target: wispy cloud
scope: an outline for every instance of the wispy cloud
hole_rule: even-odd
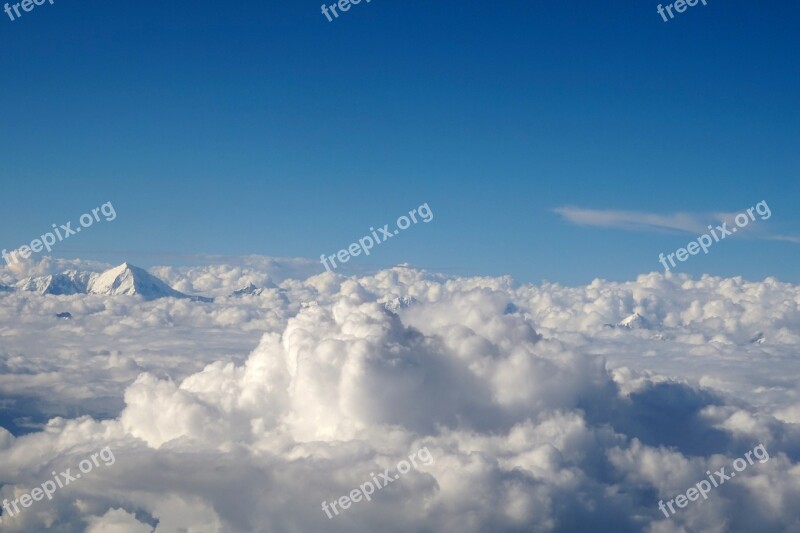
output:
[[[706,225],[709,218],[704,219],[700,216],[686,213],[677,213],[664,215],[632,211],[602,210],[585,209],[574,207],[560,207],[553,210],[569,221],[578,225],[616,228],[634,231],[677,231],[694,233],[706,231]]]
[[[774,240],[794,243],[796,244],[800,244],[800,237],[783,235],[774,235],[767,237],[770,240]]]
[[[632,211],[586,209],[568,206],[552,209],[569,222],[578,225],[621,229],[631,231],[666,232],[679,232],[695,234],[707,233],[709,225],[727,222],[729,226],[734,226],[734,216],[747,210],[729,213],[718,212],[696,213],[680,213],[662,214]],[[752,237],[767,240],[775,240],[800,244],[800,237],[796,236],[771,233],[768,227],[764,224],[750,224],[745,227],[739,228],[741,232],[746,232]]]

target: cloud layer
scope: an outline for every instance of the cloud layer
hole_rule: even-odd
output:
[[[3,527],[10,531],[115,531],[125,532],[358,531],[569,531],[586,529],[624,531],[787,531],[800,520],[795,503],[800,493],[800,408],[797,359],[800,287],[779,282],[648,274],[626,284],[597,280],[583,287],[516,285],[508,278],[451,278],[407,268],[388,269],[369,276],[346,278],[332,274],[280,279],[257,296],[223,296],[251,282],[265,286],[274,279],[256,267],[214,265],[189,269],[153,269],[181,290],[218,293],[214,304],[167,299],[146,303],[134,297],[3,295],[0,391],[6,405],[0,437],[0,497],[14,499],[103,446],[112,446],[117,460],[13,517],[3,514]],[[668,520],[656,507],[704,478],[706,470],[725,465],[762,442],[772,457]],[[341,496],[425,446],[434,459],[330,520],[320,505]],[[647,319],[648,328],[634,330],[610,327],[636,311]],[[72,311],[74,320],[58,321],[53,314]]]

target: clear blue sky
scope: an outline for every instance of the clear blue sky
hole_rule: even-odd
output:
[[[560,206],[664,214],[738,211],[766,199],[774,216],[758,224],[784,235],[800,235],[798,203],[800,160],[800,54],[797,47],[800,4],[709,0],[663,23],[653,1],[594,2],[365,0],[330,24],[320,12],[320,1],[186,2],[55,0],[12,22],[0,12],[0,72],[3,78],[0,153],[3,206],[0,247],[12,249],[108,200],[113,202],[119,217],[58,244],[53,255],[149,265],[175,262],[163,253],[318,257],[335,251],[426,201],[436,217],[352,262],[371,267],[403,262],[456,274],[510,274],[520,281],[588,282],[595,277],[623,279],[658,269],[657,253],[673,251],[695,237],[691,234],[638,232],[574,225],[552,211]],[[682,263],[680,271],[800,281],[800,244],[742,237],[720,243],[708,254]]]

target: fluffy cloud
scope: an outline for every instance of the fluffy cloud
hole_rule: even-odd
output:
[[[587,529],[635,531],[785,531],[800,519],[796,506],[800,482],[796,355],[800,288],[770,279],[753,283],[734,278],[645,275],[630,283],[595,282],[584,287],[515,285],[509,278],[449,278],[404,267],[350,279],[331,274],[279,279],[256,267],[212,266],[157,271],[181,290],[226,292],[251,282],[266,288],[259,296],[219,297],[213,304],[167,299],[145,303],[133,297],[2,295],[4,353],[0,353],[0,389],[7,402],[0,437],[0,497],[14,499],[103,446],[112,446],[116,460],[15,516],[2,516],[8,531],[38,531],[52,524],[60,531],[209,531],[559,531]],[[704,478],[706,470],[726,465],[761,442],[772,457],[667,520],[657,506]],[[321,509],[425,446],[433,458],[330,520]],[[645,318],[640,329],[610,327],[635,312]],[[77,316],[69,322],[52,319],[53,312],[65,308]]]

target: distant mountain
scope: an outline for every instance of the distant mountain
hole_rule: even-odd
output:
[[[262,294],[265,290],[270,289],[278,289],[279,287],[268,279],[264,286],[265,287],[258,287],[254,284],[250,283],[246,286],[240,289],[233,291],[230,296],[234,297],[251,296],[258,296]]]
[[[384,305],[385,309],[395,314],[397,314],[400,309],[404,309],[409,307],[418,301],[414,297],[396,297],[385,302]]]
[[[206,302],[210,302],[214,299],[197,296],[190,296],[173,289],[163,281],[140,268],[127,263],[123,264],[99,274],[89,282],[87,292],[91,294],[116,295],[137,295],[147,300],[152,300],[165,297],[183,298]]]
[[[123,264],[102,273],[93,278],[88,285],[87,292],[91,294],[112,295],[138,295],[148,300],[164,297],[180,297],[185,296],[170,287],[162,281],[144,270],[124,262]]]
[[[73,270],[69,270],[59,274],[24,279],[15,285],[18,290],[34,292],[41,294],[66,295],[79,294],[86,293],[88,284],[94,274],[87,272],[80,272]]]
[[[248,285],[241,289],[235,291],[230,295],[233,296],[238,297],[250,295],[262,295],[264,288],[257,288],[253,283],[249,283]]]
[[[605,324],[606,327],[627,329],[631,330],[640,329],[651,329],[651,323],[641,315],[636,312],[616,324]]]
[[[627,317],[617,324],[618,327],[630,329],[649,329],[650,325],[648,321],[642,316],[637,313],[635,313]]]
[[[75,294],[121,295],[137,295],[148,301],[166,297],[181,298],[204,302],[212,302],[213,299],[200,296],[190,296],[173,289],[163,281],[140,268],[127,263],[123,264],[101,273],[96,273],[69,271],[59,274],[34,278],[28,278],[19,282],[16,286],[17,290],[36,292],[40,294],[68,295]]]

